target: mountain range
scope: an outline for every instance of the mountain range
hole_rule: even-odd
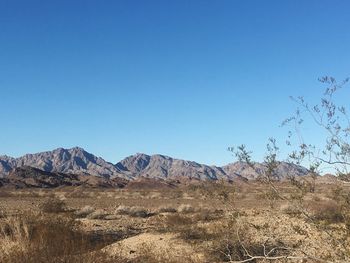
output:
[[[165,179],[173,179],[180,178],[206,180],[216,180],[220,179],[229,180],[234,180],[238,178],[246,180],[256,179],[265,169],[264,164],[256,163],[257,169],[252,169],[248,164],[241,162],[236,162],[220,167],[201,164],[191,161],[177,159],[162,155],[148,155],[140,153],[128,157],[115,164],[108,162],[103,159],[85,151],[84,149],[77,147],[69,149],[59,148],[52,151],[42,152],[34,154],[27,154],[18,158],[14,158],[7,156],[0,156],[0,178],[8,178],[10,174],[22,167],[30,167],[38,169],[44,172],[55,173],[50,177],[64,178],[63,174],[69,175],[74,177],[74,175],[99,177],[110,180],[118,179],[129,180],[134,180],[140,178]],[[276,172],[277,176],[282,179],[291,174],[298,176],[302,176],[307,174],[308,170],[304,167],[289,163],[283,162],[279,162]],[[36,173],[32,169],[30,173]],[[46,176],[42,174],[40,176]]]

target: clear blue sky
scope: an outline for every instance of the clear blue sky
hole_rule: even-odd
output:
[[[135,152],[158,153],[205,163],[221,165],[234,160],[226,150],[228,146],[245,143],[254,149],[256,159],[262,159],[267,137],[274,136],[282,142],[287,131],[279,127],[280,122],[292,113],[294,106],[287,96],[302,95],[313,100],[323,90],[316,78],[325,75],[331,75],[341,80],[350,75],[350,1],[300,1],[223,1],[150,1],[88,1],[0,0],[0,154],[15,156],[62,147],[79,146],[113,163]]]

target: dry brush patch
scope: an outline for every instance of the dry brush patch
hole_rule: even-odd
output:
[[[278,262],[295,262],[300,259],[309,262],[318,262],[315,258],[333,262],[343,262],[346,251],[338,242],[344,243],[348,248],[350,243],[346,208],[349,189],[336,189],[332,192],[329,187],[324,187],[327,193],[316,188],[314,193],[309,193],[305,197],[285,183],[277,186],[282,195],[288,198],[292,195],[291,202],[281,201],[270,207],[268,201],[259,199],[264,188],[263,184],[253,183],[246,189],[244,184],[239,190],[247,196],[242,200],[231,200],[236,196],[230,185],[230,198],[226,198],[218,185],[214,187],[217,191],[210,198],[184,199],[186,189],[182,190],[181,199],[171,199],[173,192],[164,193],[157,199],[148,200],[146,190],[135,199],[135,194],[123,194],[116,201],[114,192],[93,191],[93,196],[102,198],[69,198],[64,201],[51,197],[58,196],[62,191],[53,193],[47,191],[37,199],[23,195],[17,198],[18,202],[44,204],[37,208],[39,213],[32,217],[19,214],[10,217],[6,212],[0,219],[1,225],[11,218],[22,219],[25,224],[2,228],[14,230],[2,232],[1,241],[3,250],[1,255],[14,260],[20,256],[31,257],[39,262],[43,262],[51,256],[50,262],[78,262],[79,257],[86,262],[108,262],[109,257],[99,253],[100,248],[112,241],[109,237],[119,231],[125,239],[142,234],[151,233],[159,235],[170,234],[183,242],[195,251],[205,254],[205,258],[197,262],[247,261],[263,262],[272,257]],[[179,258],[168,255],[155,255],[145,250],[143,255],[138,256],[139,262],[178,262]],[[49,220],[53,225],[60,223],[67,227],[49,227],[53,230],[51,239],[45,234],[31,234],[45,232],[32,227],[42,225],[42,229],[48,228]],[[60,253],[51,248],[55,242],[63,243],[65,247],[74,246],[76,253],[67,248],[61,248]],[[6,201],[0,205],[6,207],[9,202],[16,207],[15,199],[6,197]],[[111,262],[135,262],[117,257]],[[331,240],[324,230],[330,232],[339,242]],[[308,209],[310,218],[306,217],[300,207]],[[42,258],[28,248],[33,248],[43,254]],[[71,244],[66,240],[76,240],[78,236],[80,241]],[[54,235],[59,232],[65,236],[60,239]],[[98,230],[99,240],[93,235]],[[101,258],[89,261],[92,256]],[[33,236],[42,236],[41,240]],[[35,241],[32,245],[28,240]],[[239,208],[234,208],[238,202]],[[154,193],[151,189],[149,195]],[[40,223],[27,223],[35,221]],[[72,230],[76,234],[70,234]]]
[[[121,215],[127,215],[133,217],[139,217],[144,218],[149,217],[153,215],[153,213],[146,209],[142,207],[134,206],[122,206],[124,205],[120,206],[116,209],[115,213]]]
[[[87,205],[82,208],[76,211],[75,210],[75,214],[78,218],[82,218],[86,217],[94,212],[95,212],[95,208],[89,205]]]
[[[67,211],[66,203],[64,201],[57,198],[51,198],[44,200],[40,205],[40,207],[41,211],[47,213],[62,213]]]
[[[23,262],[24,257],[27,262],[73,262],[111,262],[108,257],[98,250],[109,241],[95,243],[94,237],[80,230],[79,224],[72,218],[55,214],[23,214],[1,220],[0,229],[0,257],[0,261],[5,263],[9,262]]]

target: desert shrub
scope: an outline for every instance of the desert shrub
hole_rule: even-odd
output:
[[[195,221],[210,221],[218,219],[222,217],[223,215],[223,211],[221,210],[215,210],[205,209],[201,209],[193,217]]]
[[[134,217],[141,217],[143,218],[148,217],[152,215],[149,211],[141,207],[133,206],[134,207],[123,206],[119,206],[116,210],[116,214],[124,215],[128,215]]]
[[[292,216],[297,216],[301,214],[300,208],[299,210],[295,205],[288,203],[286,204],[281,205],[280,209],[282,213]]]
[[[92,219],[104,219],[107,215],[106,211],[103,210],[103,209],[99,209],[91,213],[87,216],[87,218]]]
[[[203,235],[204,229],[197,226],[197,221],[192,217],[188,215],[180,214],[176,213],[172,213],[162,217],[157,223],[157,231],[164,233],[167,232],[171,232],[179,235],[179,237],[187,241],[196,240],[200,240]]]
[[[182,204],[178,207],[177,211],[181,213],[191,213],[195,212],[194,206],[193,208],[191,205],[187,204]]]
[[[187,241],[200,240],[201,242],[209,240],[212,238],[212,235],[207,232],[205,228],[201,227],[198,227],[198,226],[194,224],[195,225],[186,226],[178,227],[180,228],[176,231],[179,233],[179,237]]]
[[[210,258],[211,262],[234,262],[238,261],[251,262],[261,262],[256,259],[251,259],[250,255],[264,257],[265,253],[269,253],[269,257],[288,255],[289,251],[285,250],[283,242],[276,240],[267,241],[264,243],[260,243],[256,238],[256,233],[253,232],[251,226],[245,222],[238,222],[234,220],[228,220],[230,221],[224,222],[217,228],[215,232],[210,235],[211,241],[208,251],[208,258]]]
[[[205,199],[215,199],[223,201],[232,201],[235,194],[235,189],[232,185],[227,182],[222,181],[219,181],[215,182],[202,182],[199,184],[195,184],[189,185],[187,188],[189,193],[190,192],[197,193]]]
[[[177,209],[173,207],[169,206],[161,206],[163,207],[159,207],[157,211],[159,213],[176,213],[177,211]]]
[[[124,215],[128,215],[130,211],[130,207],[122,205],[121,205],[119,206],[118,206],[115,212],[117,214]]]
[[[323,221],[327,224],[344,222],[344,216],[342,212],[342,207],[337,203],[333,201],[322,201],[324,202],[313,203],[311,204],[310,211],[312,212],[313,216],[316,220]]]
[[[176,213],[172,214],[170,214],[163,217],[157,222],[157,230],[161,232],[178,232],[182,230],[183,228],[187,228],[191,226],[194,222],[193,220],[194,219],[189,216],[184,215]]]
[[[75,211],[75,215],[78,217],[83,218],[94,212],[95,210],[92,206],[86,205],[88,206],[85,206],[79,210],[77,211]]]
[[[275,189],[267,187],[267,188],[262,190],[262,191],[258,196],[259,199],[265,200],[267,201],[269,206],[271,209],[275,208],[276,204],[276,202],[280,199],[278,193]]]
[[[66,211],[67,209],[66,205],[64,201],[56,198],[50,198],[46,200],[40,205],[41,212],[42,211],[46,213],[61,213]]]
[[[151,215],[151,213],[145,209],[141,207],[131,207],[129,215],[133,217],[147,217]]]
[[[110,215],[105,215],[104,219],[107,220],[115,220],[120,219],[120,216],[119,215],[109,214]]]
[[[0,224],[0,262],[7,263],[13,263],[26,262],[30,263],[59,262],[119,262],[110,260],[108,256],[99,251],[100,248],[108,243],[108,241],[96,243],[93,237],[81,231],[79,225],[71,218],[60,216],[52,216],[47,214],[45,215],[24,215],[8,218]]]
[[[178,234],[180,238],[181,238],[187,241],[202,240],[200,241],[208,240],[211,238],[206,229],[197,225],[197,220],[193,217],[181,214],[171,214],[164,217],[163,221],[157,224],[158,228],[156,229],[160,232],[172,232]]]
[[[216,239],[213,243],[210,251],[210,256],[212,260],[216,260],[222,262],[242,261],[251,259],[247,252],[251,255],[264,257],[264,250],[269,251],[273,249],[278,247],[282,247],[281,244],[275,244],[271,243],[269,244],[265,244],[265,247],[261,244],[254,242],[251,238],[242,235],[242,239],[240,240],[236,237],[232,236],[229,238]],[[282,255],[286,251],[279,249],[277,249],[268,255],[271,257]],[[252,262],[258,262],[253,260],[249,260]]]
[[[21,251],[23,250],[27,240],[29,239],[30,232],[30,228],[28,224],[20,218],[6,218],[0,222],[0,262],[4,261],[4,259],[10,255],[15,252]]]
[[[0,189],[0,197],[12,197],[13,195],[13,193],[7,190]]]

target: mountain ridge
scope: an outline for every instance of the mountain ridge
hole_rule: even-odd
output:
[[[92,154],[79,147],[74,147],[69,149],[62,148],[58,148],[51,151],[47,151],[31,154],[26,154],[20,157],[16,158],[4,155],[0,156],[0,177],[7,177],[13,169],[20,167],[27,166],[39,169],[47,172],[98,176],[106,178],[121,178],[131,180],[142,177],[148,178],[163,179],[180,177],[197,179],[202,180],[217,180],[221,179],[230,180],[234,180],[238,178],[249,179],[255,179],[260,175],[245,163],[239,162],[231,163],[221,167],[213,165],[206,165],[191,161],[173,158],[168,156],[159,154],[149,155],[143,153],[139,153],[129,156],[114,164]],[[291,173],[298,176],[306,175],[309,171],[301,166],[284,162],[280,162],[277,169],[277,175],[282,179]],[[258,170],[263,171],[265,166],[261,163],[257,163]]]

